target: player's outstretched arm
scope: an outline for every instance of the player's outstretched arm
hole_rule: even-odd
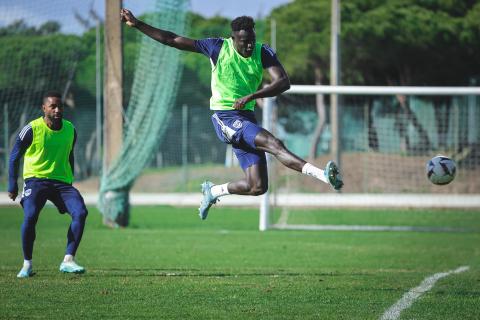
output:
[[[188,51],[197,52],[195,45],[195,40],[180,36],[172,32],[160,29],[153,27],[138,19],[132,14],[130,10],[126,9],[121,9],[120,13],[121,19],[124,22],[129,26],[137,29],[146,35],[157,41],[163,44],[182,50]]]
[[[238,110],[244,108],[245,104],[255,99],[276,96],[282,93],[290,88],[290,81],[286,72],[281,65],[271,66],[267,70],[272,80],[270,84],[264,87],[252,94],[248,96],[239,99],[234,103],[233,107]]]
[[[284,92],[290,88],[290,81],[286,72],[282,65],[272,66],[267,69],[267,70],[271,78],[271,84],[265,87],[261,90],[257,91],[257,96],[254,98],[259,98],[276,96]]]

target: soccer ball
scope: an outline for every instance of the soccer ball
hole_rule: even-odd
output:
[[[433,158],[427,162],[426,169],[428,179],[434,184],[439,185],[445,185],[449,183],[454,179],[456,172],[456,166],[454,161],[446,156],[438,155]]]

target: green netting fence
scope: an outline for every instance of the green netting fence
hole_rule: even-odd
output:
[[[161,44],[139,33],[142,38],[140,50],[136,64],[134,80],[129,103],[124,116],[124,136],[121,150],[118,156],[107,170],[103,170],[101,180],[98,206],[103,214],[105,223],[115,226],[119,225],[124,226],[128,225],[129,211],[129,190],[136,179],[158,149],[171,115],[170,111],[174,104],[182,70],[181,57],[181,51]],[[169,30],[178,34],[187,34],[187,10],[190,2],[183,0],[171,0],[169,1],[156,1],[155,11],[147,17],[146,22],[161,29]]]

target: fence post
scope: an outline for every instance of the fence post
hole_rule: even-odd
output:
[[[333,86],[338,86],[341,82],[341,72],[340,49],[340,45],[339,41],[340,37],[340,25],[341,21],[340,16],[340,0],[332,0],[331,23],[331,44],[330,61],[331,59],[330,72],[331,78],[329,83]],[[331,147],[332,157],[339,167],[341,167],[341,121],[339,103],[340,97],[336,94],[331,94],[330,98],[331,100],[331,126],[332,136]]]
[[[183,104],[182,107],[182,181],[185,188],[186,188],[188,180],[188,108],[186,104]]]
[[[9,118],[8,111],[8,104],[6,103],[5,102],[3,111],[4,115],[4,149],[5,169],[5,173],[6,181],[8,181],[8,177],[9,159],[9,121],[8,116]]]
[[[260,207],[259,228],[260,231],[264,231],[268,229],[269,225],[268,220],[269,222],[270,204],[270,192],[267,188],[267,192],[262,195]],[[262,122],[262,126],[266,131],[271,131],[272,125],[272,114],[273,110],[274,98],[265,98],[265,102],[263,108],[262,115],[263,119]],[[270,168],[271,159],[271,155],[267,153],[266,155],[267,163],[267,167]],[[268,175],[270,181],[270,171]]]

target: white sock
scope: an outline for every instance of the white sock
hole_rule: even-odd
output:
[[[24,260],[23,267],[23,269],[31,268],[32,266],[32,260]]]
[[[64,258],[63,262],[72,262],[74,260],[74,256],[69,254],[66,254]]]
[[[325,178],[324,170],[321,169],[316,167],[313,165],[307,162],[303,167],[302,169],[302,173],[316,178],[326,183],[328,183],[328,181],[326,177]]]
[[[219,197],[230,194],[228,190],[228,183],[227,183],[220,185],[216,185],[212,186],[211,190],[210,190],[213,196],[215,197]]]

